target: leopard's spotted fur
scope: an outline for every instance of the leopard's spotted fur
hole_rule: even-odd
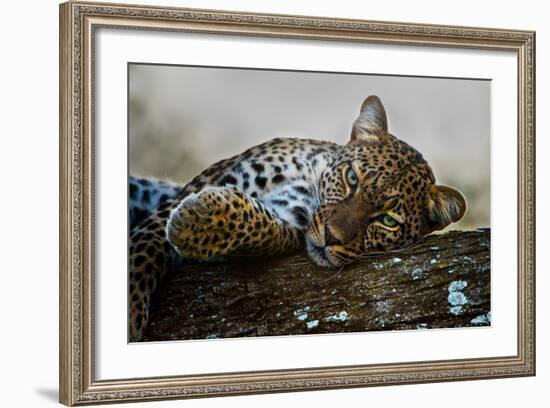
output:
[[[362,105],[360,115],[353,125],[350,141],[344,146],[322,141],[302,139],[275,139],[252,148],[241,154],[212,165],[183,187],[164,185],[164,195],[154,209],[139,207],[147,219],[132,228],[130,239],[130,275],[129,292],[131,340],[139,340],[147,321],[150,298],[170,262],[179,257],[203,260],[223,258],[273,255],[305,247],[312,261],[321,266],[337,266],[357,261],[374,252],[397,249],[413,243],[425,235],[460,219],[466,210],[466,201],[459,192],[449,187],[437,185],[431,169],[420,153],[410,146],[388,133],[386,113],[379,99],[371,95]],[[130,183],[141,184],[137,178]]]

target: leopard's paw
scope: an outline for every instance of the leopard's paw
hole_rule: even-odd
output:
[[[207,259],[226,255],[231,253],[247,244],[252,238],[250,234],[253,228],[251,223],[253,214],[257,211],[249,198],[236,187],[208,187],[183,199],[179,205],[172,211],[167,226],[167,238],[181,256],[196,259]]]

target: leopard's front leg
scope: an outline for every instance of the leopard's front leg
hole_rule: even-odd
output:
[[[249,196],[235,187],[209,187],[197,193],[189,195],[172,211],[166,230],[168,240],[182,257],[204,260],[219,257],[255,257],[278,254],[302,248],[302,236],[300,231],[277,216],[276,212],[267,208],[258,200]]]

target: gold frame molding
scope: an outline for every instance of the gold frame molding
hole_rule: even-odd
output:
[[[525,376],[535,375],[535,32],[526,31],[296,16],[241,13],[237,12],[77,2],[60,4],[60,402],[69,405],[291,391]],[[366,42],[405,45],[419,45],[511,51],[517,53],[518,73],[518,290],[518,347],[516,355],[488,358],[284,370],[223,374],[103,380],[95,379],[94,326],[94,194],[93,53],[95,30],[101,27],[255,36]]]

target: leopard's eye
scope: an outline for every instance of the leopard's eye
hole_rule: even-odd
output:
[[[357,184],[358,180],[358,178],[356,174],[353,169],[350,166],[346,173],[346,179],[347,183],[351,186],[355,186]]]
[[[380,218],[380,220],[382,223],[384,225],[391,228],[395,227],[398,225],[398,221],[394,218],[388,214],[383,214]]]

